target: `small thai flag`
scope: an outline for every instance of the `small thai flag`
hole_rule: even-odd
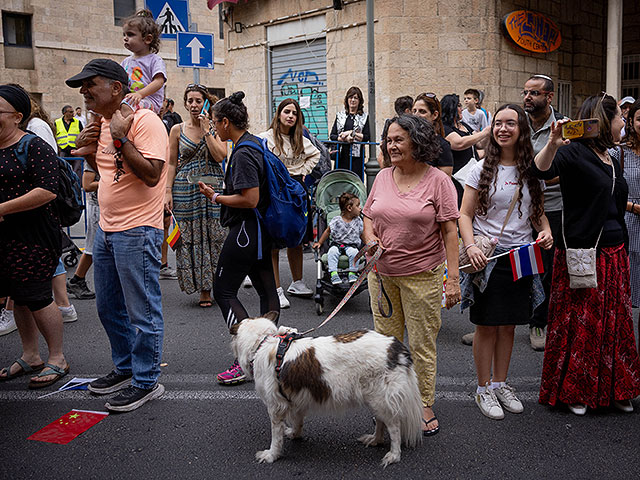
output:
[[[522,246],[509,252],[509,256],[512,268],[514,282],[528,275],[540,274],[544,272],[540,247],[537,242],[535,242],[530,244]]]

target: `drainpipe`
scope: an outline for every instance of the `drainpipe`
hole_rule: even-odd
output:
[[[620,99],[621,93],[621,77],[622,55],[622,29],[623,7],[623,0],[608,0],[607,13],[607,43],[606,50],[607,54],[606,61],[606,91],[616,99]]]

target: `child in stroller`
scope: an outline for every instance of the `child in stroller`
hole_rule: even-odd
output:
[[[338,272],[338,264],[340,255],[347,255],[349,261],[348,282],[352,283],[356,282],[358,277],[356,273],[358,269],[355,261],[363,230],[363,223],[360,217],[361,207],[359,198],[352,193],[344,192],[339,199],[340,214],[333,217],[318,241],[314,243],[313,248],[318,249],[329,237],[330,245],[327,255],[328,266],[332,285],[339,285],[343,282]]]

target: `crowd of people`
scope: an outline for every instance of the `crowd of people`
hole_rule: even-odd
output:
[[[105,404],[110,411],[131,411],[165,392],[159,380],[164,330],[160,276],[175,277],[182,292],[199,295],[198,307],[218,306],[229,329],[250,315],[237,296],[242,284],[252,285],[259,297],[261,315],[291,306],[279,279],[279,251],[285,247],[293,280],[286,293],[309,298],[314,292],[303,282],[303,247],[330,242],[329,281],[341,284],[337,266],[341,243],[349,259],[348,283],[357,281],[358,269],[353,260],[360,242],[377,244],[384,252],[368,279],[375,330],[403,341],[406,329],[423,404],[423,434],[437,435],[441,425],[434,411],[441,308],[461,304],[475,328],[462,342],[472,345],[477,377],[475,400],[483,416],[498,420],[525,407],[507,381],[516,325],[529,325],[532,349],[544,351],[539,403],[549,405],[566,404],[575,415],[611,405],[625,412],[633,411],[631,400],[640,394],[640,361],[634,334],[632,308],[640,306],[640,102],[625,97],[620,105],[606,92],[586,98],[576,118],[599,120],[597,137],[566,140],[561,132],[568,119],[552,108],[554,82],[547,75],[533,74],[524,85],[521,104],[505,104],[491,114],[481,107],[483,93],[473,88],[464,91],[464,111],[458,94],[404,96],[395,100],[396,115],[385,122],[380,145],[380,169],[364,206],[354,194],[339,195],[340,212],[314,240],[311,225],[299,245],[287,246],[271,238],[261,223],[271,199],[261,148],[267,147],[305,189],[325,150],[304,126],[304,114],[295,98],[279,103],[269,129],[257,135],[249,133],[249,116],[242,91],[218,100],[201,84],[187,84],[182,98],[189,117],[183,121],[163,93],[167,73],[158,52],[159,29],[145,10],[123,22],[124,44],[132,53],[121,65],[109,59],[93,59],[65,83],[83,94],[87,118],[68,104],[53,125],[39,104],[18,85],[0,85],[0,296],[7,299],[2,315],[2,334],[18,328],[23,353],[0,373],[0,382],[29,374],[31,388],[45,388],[65,376],[71,368],[63,350],[63,322],[78,318],[66,295],[96,300],[97,311],[111,346],[113,370],[88,386],[95,395],[115,394]],[[84,170],[79,172],[86,195],[87,244],[73,277],[65,282],[60,221],[52,200],[58,195],[59,172],[56,155],[84,157]],[[370,126],[361,89],[349,87],[329,137],[337,168],[350,169],[362,178]],[[514,278],[506,251],[533,243],[543,248],[544,274]],[[176,274],[167,273],[166,235],[170,222],[178,225],[182,236],[176,247]],[[592,255],[593,271],[586,289],[574,285],[576,255]],[[220,384],[240,384],[247,378],[237,361],[217,376]],[[381,312],[375,299],[383,288],[393,306],[391,315]],[[490,254],[482,249],[478,237],[492,238],[496,249]],[[40,334],[49,349],[46,363],[37,348]],[[89,289],[85,277],[93,265],[95,293]],[[471,264],[460,271],[461,250]],[[26,132],[37,136],[25,143]]]

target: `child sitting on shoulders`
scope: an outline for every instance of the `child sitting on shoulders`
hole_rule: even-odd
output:
[[[133,53],[120,63],[127,73],[129,79],[128,92],[121,104],[120,111],[124,117],[128,117],[138,110],[144,108],[159,113],[162,107],[164,96],[164,85],[166,81],[166,67],[164,62],[158,54],[160,43],[160,28],[154,20],[152,13],[148,10],[141,10],[124,20],[123,27],[123,35],[124,47]],[[105,153],[116,154],[116,148],[111,145],[105,149]]]
[[[339,203],[341,214],[333,218],[319,239],[313,246],[314,250],[318,248],[330,237],[330,247],[328,251],[328,266],[330,273],[331,283],[335,285],[341,284],[342,281],[338,273],[338,264],[339,258],[342,253],[346,254],[349,258],[349,268],[348,281],[352,283],[356,282],[358,277],[356,273],[358,269],[354,261],[358,251],[363,230],[363,222],[360,216],[361,212],[361,207],[359,198],[355,195],[350,193],[343,193],[339,199]]]

